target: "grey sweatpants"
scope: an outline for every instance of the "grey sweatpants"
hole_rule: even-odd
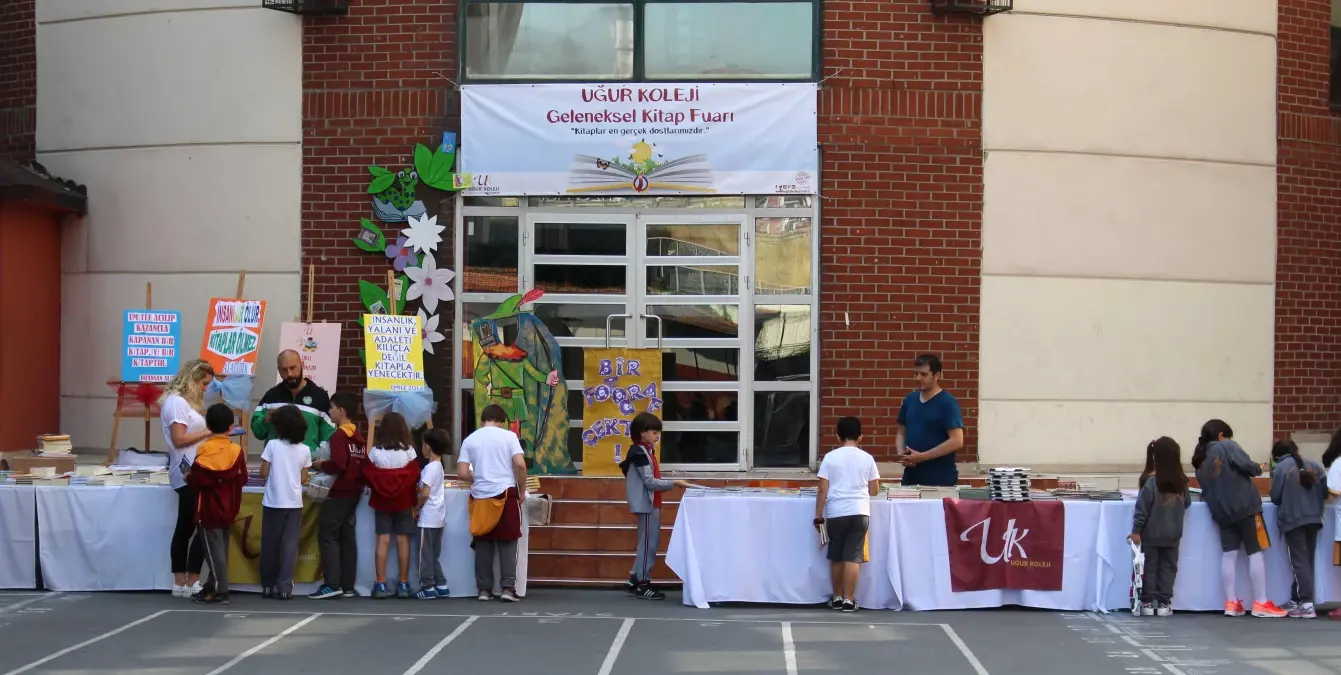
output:
[[[229,528],[205,528],[201,527],[197,531],[196,536],[201,540],[204,551],[204,560],[207,565],[208,573],[203,583],[203,589],[212,590],[215,594],[225,596],[229,593],[228,570],[229,540]]]
[[[1300,603],[1314,603],[1314,563],[1318,533],[1322,526],[1318,524],[1309,524],[1284,532],[1285,542],[1288,550],[1294,577],[1291,594],[1294,601]]]
[[[419,527],[419,554],[417,565],[420,572],[420,588],[437,587],[446,587],[447,585],[440,558],[444,528],[433,528]]]
[[[493,565],[496,553],[499,565],[499,586],[503,589],[516,589],[517,552],[519,540],[506,541],[496,540],[476,539],[474,543],[476,584],[477,589],[492,592],[494,587],[494,574]]]
[[[1179,546],[1143,546],[1145,562],[1141,599],[1142,602],[1151,603],[1155,602],[1171,603],[1178,569]]]
[[[262,534],[260,568],[261,585],[273,587],[280,593],[292,593],[300,535],[302,516],[302,508],[277,508],[263,507]]]
[[[649,513],[643,513],[635,514],[637,521],[637,540],[634,564],[629,577],[640,583],[649,582],[660,542],[660,535],[661,509],[655,508]]]

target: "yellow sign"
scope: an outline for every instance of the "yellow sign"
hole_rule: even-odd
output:
[[[624,458],[630,445],[629,424],[638,413],[649,412],[661,418],[662,356],[660,349],[638,349],[606,348],[584,350],[582,457],[583,475],[600,476],[614,476],[623,475],[618,465]],[[656,450],[659,461],[660,447]]]
[[[365,354],[368,389],[382,391],[418,391],[426,388],[424,376],[422,334],[418,316],[364,314]]]
[[[238,515],[231,529],[228,556],[229,584],[257,585],[261,583],[260,574],[261,534],[263,517],[262,494],[244,491]],[[304,496],[304,506],[301,522],[297,564],[294,575],[294,583],[316,582],[322,578],[320,566],[318,536],[319,506]]]

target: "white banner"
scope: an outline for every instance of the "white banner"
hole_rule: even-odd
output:
[[[747,84],[743,83],[648,84],[595,84],[475,85],[462,87],[462,133],[459,152],[460,172],[473,175],[473,186],[461,191],[466,196],[531,195],[812,194],[818,193],[817,86],[812,83]]]

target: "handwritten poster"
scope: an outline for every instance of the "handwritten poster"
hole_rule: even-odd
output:
[[[266,301],[211,298],[201,349],[201,358],[209,362],[217,374],[230,375],[253,375],[258,355],[266,309]]]
[[[335,390],[341,333],[341,323],[310,323],[286,322],[281,325],[279,349],[296,351],[301,357],[304,369],[304,377],[329,391]],[[283,378],[276,372],[276,384]]]
[[[364,318],[365,345],[367,372],[367,388],[371,390],[390,391],[412,391],[426,389],[423,362],[422,333],[418,316],[366,314]]]
[[[180,359],[179,346],[181,331],[181,316],[179,311],[126,310],[123,332],[124,347],[122,353],[121,381],[131,383],[168,383],[179,369]]]
[[[624,458],[630,443],[629,427],[633,418],[644,411],[661,417],[662,359],[659,349],[607,349],[584,349],[582,454],[584,476],[614,476],[623,475],[618,465]],[[660,459],[660,447],[655,450]]]

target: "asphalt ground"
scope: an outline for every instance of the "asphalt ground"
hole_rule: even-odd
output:
[[[681,605],[676,592],[662,602],[636,600],[617,591],[535,589],[523,602],[511,605],[463,599],[427,601],[348,599],[274,601],[239,593],[230,606],[202,606],[164,594],[0,592],[0,675],[25,673],[195,675],[297,673],[353,674],[504,673],[511,675],[782,675],[858,673],[949,675],[1258,675],[1316,675],[1341,672],[1341,625],[1327,621],[1273,620],[1182,614],[1167,619],[1010,609],[951,612],[861,611],[850,615],[821,608],[730,606],[699,610]]]

